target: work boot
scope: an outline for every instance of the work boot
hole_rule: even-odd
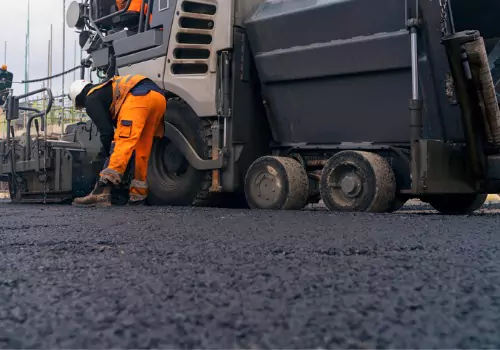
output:
[[[104,207],[112,206],[111,201],[112,197],[111,192],[112,188],[112,184],[105,183],[98,181],[93,190],[90,194],[85,197],[74,198],[73,205],[85,206]]]

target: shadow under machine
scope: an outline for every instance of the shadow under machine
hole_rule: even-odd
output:
[[[82,70],[92,69],[104,80],[116,75],[140,74],[152,79],[163,89],[168,100],[165,118],[165,138],[155,140],[148,173],[149,204],[247,206],[258,209],[300,209],[321,199],[329,209],[343,211],[393,212],[411,198],[420,198],[444,214],[470,214],[484,203],[487,193],[500,193],[500,113],[496,88],[499,78],[500,28],[494,15],[500,11],[499,1],[433,0],[402,1],[398,0],[299,0],[275,1],[253,0],[142,0],[143,12],[128,11],[131,0],[118,12],[112,0],[87,0],[71,3],[66,22],[80,32],[80,46],[89,55],[82,63]],[[86,193],[103,161],[98,157],[100,146],[96,131],[87,123],[69,127],[61,140],[49,140],[28,134],[25,141],[9,138],[3,142],[3,158],[0,173],[11,182],[15,201],[35,201],[49,197],[55,201]],[[16,118],[15,98],[8,117]],[[40,168],[40,158],[49,162]]]

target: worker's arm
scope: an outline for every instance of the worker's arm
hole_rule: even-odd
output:
[[[114,134],[114,130],[111,113],[109,109],[112,102],[112,85],[108,83],[108,85],[94,92],[87,97],[85,105],[87,113],[89,117],[97,127],[100,134],[100,139],[107,156],[109,156]]]

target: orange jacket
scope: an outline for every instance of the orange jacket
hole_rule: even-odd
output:
[[[132,0],[130,5],[127,11],[131,11],[140,12],[140,8],[142,3],[142,0]],[[120,10],[124,9],[127,2],[127,0],[116,0],[116,5],[118,9],[119,10]],[[146,1],[145,8],[145,13],[147,13],[147,3]]]
[[[127,12],[136,12],[140,13],[141,6],[142,4],[142,0],[132,0]],[[127,2],[127,0],[116,0],[116,5],[119,11],[125,8],[125,6]],[[147,6],[147,1],[145,1],[144,12],[145,15],[147,15],[148,5]],[[151,14],[149,18],[149,22],[150,24],[152,19],[152,15]]]
[[[115,76],[111,79],[93,88],[88,92],[87,96],[88,96],[98,89],[100,89],[110,83],[112,84],[113,96],[113,101],[110,107],[110,111],[113,119],[116,119],[120,111],[121,107],[127,96],[130,91],[140,82],[148,78],[141,75],[127,75],[125,76]]]

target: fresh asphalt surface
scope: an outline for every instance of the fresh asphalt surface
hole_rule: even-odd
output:
[[[68,206],[22,206],[0,204],[0,348],[357,348],[500,348],[500,210],[493,207],[469,217],[449,217],[410,207],[391,215],[339,214],[318,210],[287,212],[176,208],[133,208],[85,209]]]

